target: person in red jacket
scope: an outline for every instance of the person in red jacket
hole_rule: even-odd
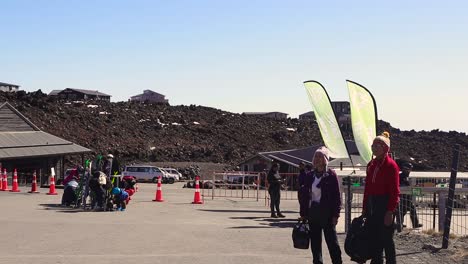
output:
[[[386,263],[396,263],[396,256],[395,247],[393,239],[394,229],[394,215],[399,199],[400,192],[399,185],[399,168],[395,161],[388,155],[390,148],[390,140],[388,131],[376,137],[372,144],[372,151],[375,158],[370,161],[367,166],[363,206],[363,215],[366,217],[368,226],[373,237],[371,245],[373,246],[371,264],[383,263],[383,252],[385,249],[385,255]]]

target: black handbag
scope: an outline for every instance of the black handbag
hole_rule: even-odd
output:
[[[347,233],[344,246],[346,254],[351,257],[351,260],[357,262],[364,262],[371,259],[374,244],[368,227],[366,224],[366,218],[362,216],[354,218]]]
[[[301,221],[300,219],[295,225],[293,229],[292,236],[292,237],[294,248],[303,249],[308,249],[309,247],[310,238],[309,233],[309,227],[305,220]]]

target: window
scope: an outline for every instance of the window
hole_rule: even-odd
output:
[[[157,168],[153,168],[153,172],[162,172]]]
[[[136,167],[128,167],[125,169],[129,172],[137,172],[138,170],[138,168]]]
[[[138,172],[149,172],[150,170],[150,168],[146,167],[139,167],[138,170]]]

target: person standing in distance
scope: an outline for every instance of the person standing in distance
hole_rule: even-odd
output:
[[[267,178],[268,186],[269,184],[268,190],[270,197],[271,218],[275,218],[279,217],[283,218],[285,217],[281,212],[279,207],[280,205],[281,191],[281,187],[282,179],[279,173],[279,165],[278,163],[274,163],[268,173]],[[275,214],[275,210],[276,208],[276,212]]]
[[[410,211],[410,217],[412,224],[413,228],[418,228],[422,227],[422,223],[420,225],[415,206],[413,203],[413,196],[410,194],[400,194],[400,203],[397,212],[397,218],[396,216],[398,232],[399,230],[400,232],[402,227],[407,227],[404,224],[404,218],[407,212]],[[400,186],[411,186],[409,178],[410,173],[413,167],[412,163],[406,162],[401,167],[401,172],[399,175],[400,182]]]

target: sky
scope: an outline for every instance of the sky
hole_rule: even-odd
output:
[[[379,118],[402,130],[434,130],[468,132],[468,15],[468,1],[258,1],[254,0],[218,1],[102,0],[98,1],[76,0],[0,0],[0,82],[17,84],[27,91],[41,90],[47,93],[54,89],[75,88],[97,90],[112,95],[112,101],[126,101],[130,97],[148,89],[164,94],[172,105],[202,105],[237,113],[279,111],[295,117],[312,109],[303,84],[307,80],[316,80],[325,86],[332,101],[349,101],[346,80],[352,80],[366,87],[375,97]]]

